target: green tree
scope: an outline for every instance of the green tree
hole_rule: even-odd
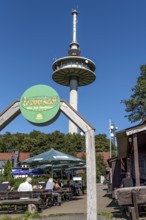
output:
[[[65,134],[64,134],[59,131],[56,131],[52,133],[47,135],[48,137],[49,148],[57,148],[58,150],[62,148],[63,146],[64,148],[65,141],[64,143],[64,138]]]
[[[82,136],[79,134],[67,134],[65,137],[65,149],[64,149],[66,153],[70,153],[74,155],[77,152],[86,150],[85,149],[85,143],[84,138],[85,140],[84,136]]]
[[[107,134],[97,134],[99,135],[95,135],[95,148],[97,152],[108,152],[109,150],[109,140],[106,135]]]
[[[96,174],[97,182],[100,182],[100,176],[103,175],[104,176],[106,172],[106,167],[107,167],[105,163],[102,155],[97,155],[96,158]]]
[[[12,165],[10,160],[8,160],[5,162],[4,169],[4,174],[7,178],[8,177],[12,174],[9,173],[12,171]]]
[[[34,130],[28,134],[20,133],[12,134],[8,132],[3,135],[0,136],[0,152],[8,152],[17,150],[23,152],[30,152],[30,156],[34,156],[41,153],[53,148],[60,151],[74,155],[76,154],[76,152],[86,151],[85,142],[85,137],[84,135],[76,134],[66,134],[59,132],[61,131],[56,131],[52,133],[46,134],[39,131]],[[95,148],[97,152],[109,151],[109,140],[105,134],[97,134],[99,135],[95,135]]]
[[[140,68],[141,72],[139,77],[137,79],[137,84],[132,89],[132,94],[128,100],[122,100],[121,103],[124,103],[126,107],[125,111],[129,114],[125,115],[125,117],[127,117],[129,121],[134,122],[138,121],[143,118],[146,114],[146,65],[142,65]]]
[[[6,132],[5,134],[1,136],[0,143],[0,152],[8,152],[9,149],[12,149],[11,141],[12,137],[12,134],[10,132]]]

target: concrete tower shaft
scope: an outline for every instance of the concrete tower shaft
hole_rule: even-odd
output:
[[[76,30],[77,18],[78,12],[74,9],[72,13],[73,17],[73,39],[71,43],[70,44],[70,48],[68,52],[69,56],[58,59],[52,64],[53,73],[52,77],[55,82],[61,85],[67,86],[70,87],[70,104],[76,111],[78,108],[78,87],[80,86],[84,86],[92,83],[96,78],[94,71],[95,71],[96,67],[94,63],[94,62],[87,58],[79,56],[80,52],[79,48],[79,44],[77,41],[77,28]],[[77,127],[70,120],[69,123],[69,133],[77,133]]]

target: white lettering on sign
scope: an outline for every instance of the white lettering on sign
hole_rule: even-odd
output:
[[[52,157],[56,159],[59,158],[65,158],[65,159],[70,157],[66,156],[63,156],[59,155],[61,156],[57,155],[59,156],[54,156]]]

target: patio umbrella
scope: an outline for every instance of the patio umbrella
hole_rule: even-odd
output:
[[[19,169],[15,169],[17,170],[12,170],[14,171],[10,172],[10,174],[15,175],[28,175],[29,172],[28,171],[24,171]]]
[[[85,164],[85,161],[81,159],[76,157],[69,154],[64,153],[53,149],[52,147],[51,149],[47,151],[33,157],[27,159],[23,161],[22,162],[22,163],[29,164],[32,166],[36,166],[39,167],[43,164],[51,164],[52,171],[52,175],[53,177],[53,172],[54,168],[56,168],[55,166],[59,165],[59,167],[61,173],[64,166],[68,167],[73,164],[81,164],[79,163]]]
[[[51,170],[52,174],[53,177],[53,173],[56,172],[60,172],[61,179],[63,179],[63,170],[65,170],[65,168],[66,168],[70,165],[68,164],[55,164],[51,163],[53,164],[45,164],[39,165],[39,169],[40,168],[46,171]]]
[[[49,150],[40,154],[27,159],[22,162],[23,163],[34,165],[49,164],[66,164],[75,163],[77,164],[83,162],[81,163],[85,163],[85,161],[81,159],[76,157],[69,154],[68,154],[55,150],[53,148]]]
[[[81,165],[83,166],[72,166],[67,168],[66,171],[73,170],[85,170],[86,169],[86,165]]]
[[[41,169],[33,169],[29,171],[28,174],[31,175],[41,175],[46,173]]]

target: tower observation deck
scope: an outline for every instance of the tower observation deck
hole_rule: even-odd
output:
[[[94,71],[95,71],[96,67],[94,63],[94,62],[87,58],[78,56],[80,55],[79,44],[76,39],[76,35],[77,31],[76,32],[77,17],[78,13],[76,9],[72,11],[73,19],[73,40],[70,44],[70,48],[68,52],[69,56],[64,57],[56,60],[55,61],[52,66],[53,72],[53,73],[52,77],[55,82],[62,85],[70,87],[70,100],[69,102],[72,107],[76,110],[78,110],[78,87],[80,86],[84,86],[92,83],[96,78]],[[69,121],[69,133],[78,133],[77,128],[75,124],[73,122]]]

